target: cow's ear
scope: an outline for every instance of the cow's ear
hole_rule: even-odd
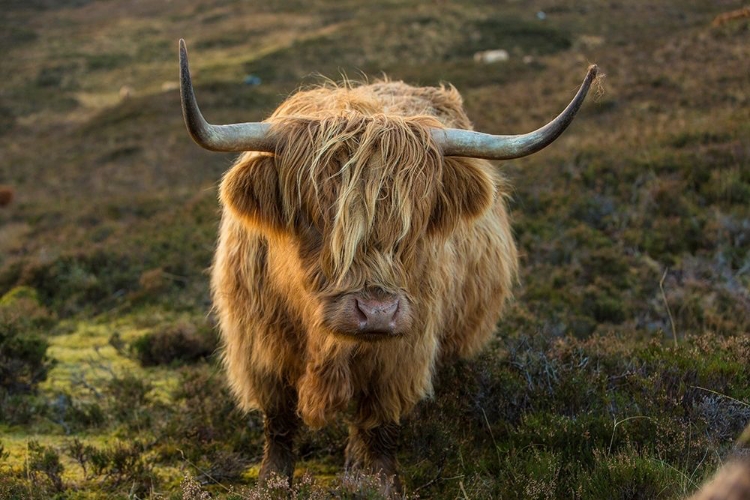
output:
[[[452,231],[461,221],[473,219],[485,212],[492,204],[495,196],[495,180],[488,170],[490,166],[485,161],[462,158],[445,158],[442,185],[438,192],[436,203],[428,227],[428,233],[446,235]]]
[[[283,220],[282,203],[279,186],[279,178],[274,156],[269,155],[247,154],[227,172],[221,183],[220,190],[220,198],[223,204],[236,216],[252,225],[274,231],[281,231],[286,226]]]

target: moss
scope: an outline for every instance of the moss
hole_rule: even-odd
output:
[[[12,289],[0,298],[0,307],[8,307],[14,305],[15,302],[19,300],[27,300],[35,303],[39,303],[37,290],[30,287],[24,286],[20,286]]]

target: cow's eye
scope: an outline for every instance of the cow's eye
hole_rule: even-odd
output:
[[[302,223],[298,225],[298,234],[300,246],[300,258],[303,260],[312,259],[316,259],[320,252],[322,247],[323,239],[321,232],[311,223],[308,221],[302,221]]]

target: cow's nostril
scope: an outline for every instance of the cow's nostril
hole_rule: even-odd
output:
[[[360,325],[365,325],[368,319],[368,318],[367,314],[360,304],[359,300],[355,299],[355,313],[357,317],[360,322]]]
[[[389,297],[385,299],[356,298],[356,303],[357,309],[360,314],[360,329],[364,332],[373,332],[392,333],[396,326],[396,319],[399,309],[399,299],[396,297]]]

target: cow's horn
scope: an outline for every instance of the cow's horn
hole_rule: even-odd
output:
[[[519,135],[493,135],[459,129],[433,129],[433,137],[442,148],[444,156],[458,156],[500,160],[514,159],[529,155],[539,151],[557,139],[572,121],[583,102],[590,87],[597,74],[598,70],[597,65],[591,65],[585,78],[575,97],[561,114],[544,126],[530,133]]]
[[[256,122],[222,125],[211,125],[203,117],[197,104],[192,84],[188,65],[187,50],[184,40],[180,39],[179,44],[180,74],[180,86],[183,115],[188,131],[195,142],[204,148],[214,151],[234,152],[245,151],[262,151],[271,152],[275,151],[275,145],[268,138],[269,124]]]

